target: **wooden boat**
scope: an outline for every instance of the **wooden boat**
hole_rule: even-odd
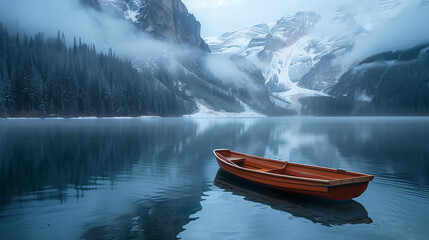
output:
[[[216,149],[213,152],[221,169],[241,178],[272,188],[323,198],[334,200],[342,200],[351,199],[360,196],[366,189],[369,182],[373,179],[372,175],[351,172],[340,169],[333,169],[287,162],[259,157],[242,153],[231,151],[228,149]]]

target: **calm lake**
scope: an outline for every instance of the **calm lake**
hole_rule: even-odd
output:
[[[248,239],[429,239],[429,118],[294,118],[220,119],[152,118],[148,119],[132,119],[0,120],[0,239]],[[239,180],[220,171],[212,152],[216,148],[226,148],[255,155],[294,162],[343,169],[375,175],[365,194],[353,200],[339,202],[320,200],[268,190]]]

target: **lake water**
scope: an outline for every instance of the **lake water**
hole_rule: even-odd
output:
[[[44,120],[0,120],[0,239],[273,239],[429,239],[429,118],[273,118],[251,119],[187,119],[177,118],[153,119]],[[272,191],[241,181],[220,171],[212,152],[216,148],[227,148],[246,153],[294,162],[349,170],[375,175],[364,194],[353,200],[338,202],[314,199]]]

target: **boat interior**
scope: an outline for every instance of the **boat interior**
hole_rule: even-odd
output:
[[[234,152],[227,150],[229,151],[216,151],[219,153],[228,161],[240,167],[252,170],[257,171],[275,174],[284,175],[307,178],[325,180],[335,180],[352,178],[360,176],[360,174],[344,171],[346,170],[336,169],[338,170],[324,168],[281,161],[262,158]]]

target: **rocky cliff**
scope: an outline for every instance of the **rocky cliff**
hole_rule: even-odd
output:
[[[137,17],[137,24],[140,29],[149,32],[162,39],[168,39],[178,43],[192,46],[196,46],[205,51],[210,51],[207,45],[200,35],[201,26],[194,16],[195,15],[189,13],[185,5],[179,0],[148,0],[139,10]]]
[[[181,0],[79,0],[84,4],[101,11],[112,13],[132,21],[137,28],[150,34],[157,38],[172,41],[179,44],[196,47],[208,52],[211,51],[200,35],[201,25],[196,19],[193,14],[189,13],[186,7]]]

